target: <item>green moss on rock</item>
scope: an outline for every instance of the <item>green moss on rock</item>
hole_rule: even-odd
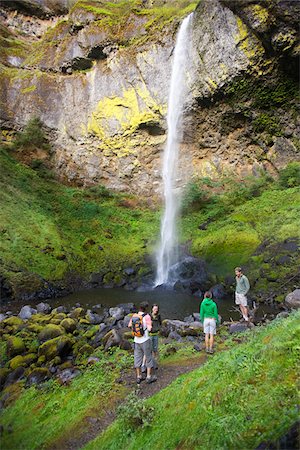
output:
[[[40,342],[46,341],[50,339],[52,339],[58,336],[65,334],[65,328],[59,325],[53,324],[50,324],[46,325],[40,333],[39,332],[38,338]]]
[[[7,341],[7,352],[10,357],[14,357],[13,356],[22,354],[25,350],[25,345],[23,339],[17,336],[11,336]]]

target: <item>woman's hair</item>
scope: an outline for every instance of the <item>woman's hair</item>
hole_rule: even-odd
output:
[[[140,308],[139,306],[140,311],[145,312],[146,312],[149,306],[148,302],[146,301],[144,301],[140,303]]]
[[[211,291],[207,291],[206,293],[205,291],[204,298],[212,298],[212,292]]]
[[[152,305],[152,309],[153,311],[153,307],[157,307],[159,312],[159,305],[158,304],[154,304]]]

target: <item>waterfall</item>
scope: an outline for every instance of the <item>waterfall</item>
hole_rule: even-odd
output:
[[[169,268],[176,262],[177,250],[177,238],[176,221],[178,214],[180,199],[175,185],[177,173],[179,146],[182,136],[182,118],[183,106],[187,90],[186,87],[186,76],[187,66],[189,59],[189,45],[191,41],[190,36],[192,13],[184,19],[179,30],[174,51],[174,57],[172,67],[171,81],[169,94],[167,120],[168,130],[167,141],[163,157],[163,164],[162,175],[164,187],[164,196],[165,208],[161,223],[160,240],[160,245],[157,254],[157,270],[155,282],[155,287],[169,282]]]

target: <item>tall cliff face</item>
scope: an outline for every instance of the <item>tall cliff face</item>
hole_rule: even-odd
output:
[[[181,18],[197,6],[182,0],[176,8],[168,4],[153,8],[133,0],[127,4],[86,1],[76,2],[66,16],[49,18],[42,14],[36,20],[2,9],[1,31],[3,48],[1,52],[1,121],[4,128],[21,128],[33,116],[39,116],[48,129],[53,145],[52,163],[61,179],[82,184],[100,183],[114,189],[150,196],[159,196],[161,187],[160,178],[161,155],[166,139],[166,112],[173,51],[177,27]],[[299,47],[297,39],[297,19],[300,10],[294,1],[202,0],[196,8],[193,23],[193,48],[188,75],[189,93],[185,105],[184,137],[181,147],[180,184],[185,184],[193,174],[217,177],[230,170],[239,177],[263,169],[275,170],[290,160],[299,159],[299,122],[295,97],[298,91],[296,70]]]

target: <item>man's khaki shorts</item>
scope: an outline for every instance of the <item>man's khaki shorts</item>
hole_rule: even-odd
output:
[[[152,342],[150,338],[148,340],[142,343],[134,343],[134,367],[137,368],[141,367],[143,362],[143,358],[145,355],[145,364],[146,368],[152,368],[153,366],[152,351]]]
[[[235,293],[235,303],[238,305],[247,306],[247,297],[243,294],[241,294]]]

